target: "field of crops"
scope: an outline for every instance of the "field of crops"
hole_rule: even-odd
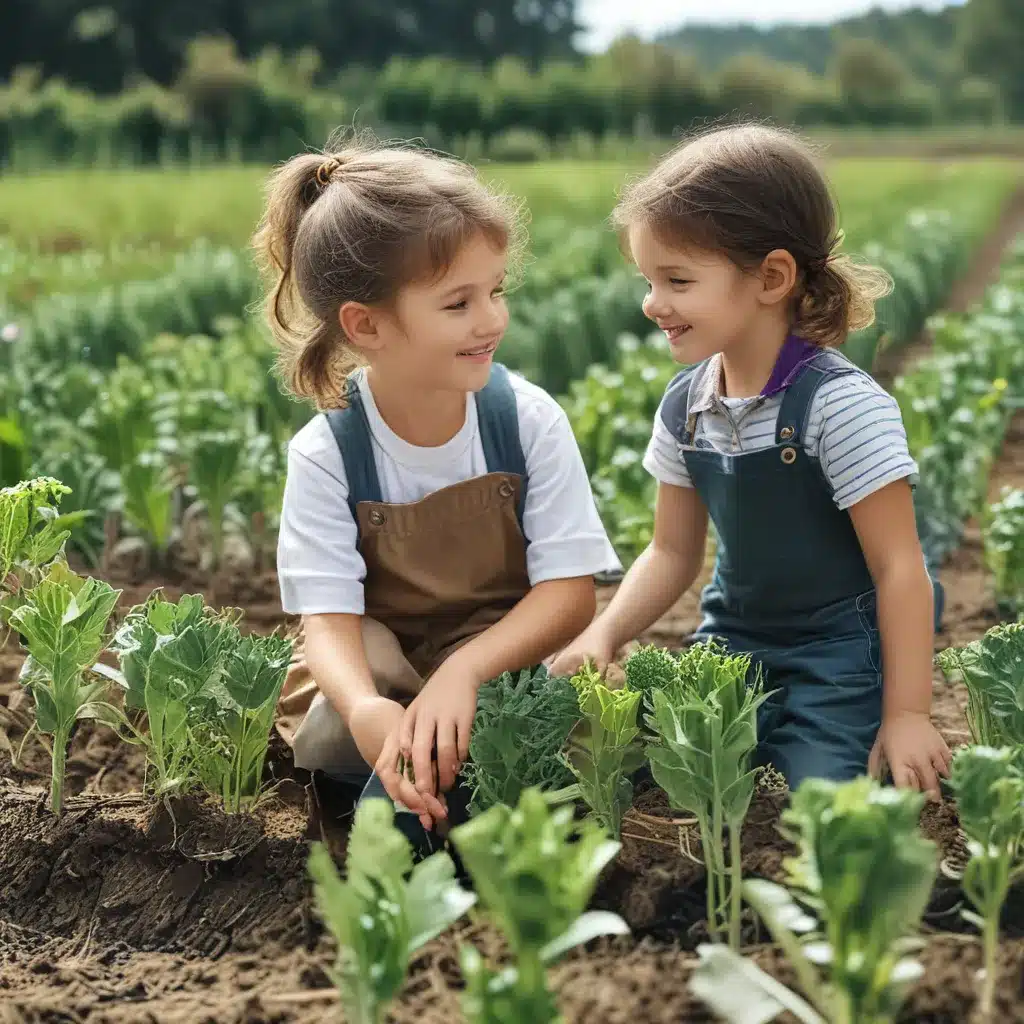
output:
[[[810,782],[790,796],[770,772],[749,773],[756,695],[745,690],[746,663],[711,649],[679,647],[698,621],[693,592],[623,657],[613,690],[599,678],[549,679],[541,672],[496,680],[482,691],[468,769],[475,817],[449,836],[465,875],[441,852],[407,876],[409,852],[379,804],[352,820],[350,791],[295,769],[270,724],[290,651],[272,569],[286,443],[311,412],[281,395],[268,372],[273,354],[251,309],[257,285],[243,246],[259,209],[259,169],[0,180],[0,543],[0,617],[11,629],[0,664],[0,1021],[191,1024],[408,1021],[565,1022],[795,1021],[838,1023],[1024,1021],[1024,766],[1024,488],[1024,232],[968,313],[935,317],[924,349],[918,335],[973,264],[983,240],[1022,221],[1014,164],[853,160],[832,166],[848,247],[885,265],[897,282],[874,327],[851,339],[849,353],[865,367],[885,357],[921,470],[919,520],[929,562],[940,571],[949,596],[936,659],[935,721],[958,757],[941,805],[863,781],[840,787]],[[626,168],[615,164],[487,169],[528,203],[534,252],[510,301],[514,318],[500,358],[563,398],[614,542],[628,561],[649,539],[652,487],[638,463],[671,365],[638,309],[642,287],[602,223]]]

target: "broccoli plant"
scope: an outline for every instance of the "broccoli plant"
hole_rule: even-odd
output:
[[[863,776],[844,784],[813,778],[800,785],[783,817],[784,832],[797,844],[798,856],[787,861],[789,888],[762,880],[748,880],[743,887],[745,895],[785,952],[809,1003],[724,946],[703,946],[699,950],[702,962],[691,979],[691,989],[720,1015],[730,1022],[768,1022],[786,1009],[805,1024],[894,1024],[908,984],[922,973],[920,964],[906,955],[918,944],[912,937],[930,896],[937,859],[936,846],[917,831],[923,794],[884,786]]]
[[[620,849],[593,820],[575,824],[573,807],[563,805],[552,810],[549,799],[536,788],[524,789],[516,808],[498,804],[452,831],[449,836],[469,873],[484,910],[504,934],[515,962],[501,973],[493,971],[474,948],[462,950],[462,969],[466,980],[465,1013],[471,1024],[549,1024],[559,1017],[546,979],[545,966],[573,948],[601,935],[628,933],[627,925],[616,915],[598,911],[583,913],[601,872]]]
[[[1024,490],[1004,488],[999,501],[990,506],[983,535],[985,561],[993,576],[995,594],[1000,608],[1010,615],[1015,615],[1024,605]]]
[[[666,688],[650,691],[653,713],[646,718],[657,739],[646,748],[654,779],[665,791],[673,808],[690,812],[698,821],[707,875],[707,920],[713,936],[727,935],[730,946],[739,948],[741,910],[741,828],[755,788],[757,770],[750,765],[757,743],[757,710],[767,697],[759,670],[748,685],[752,659],[745,655],[729,655],[715,643],[693,645],[679,656],[677,680]],[[724,855],[724,832],[729,831],[729,858]]]
[[[36,725],[41,733],[53,735],[50,808],[58,815],[62,810],[66,752],[73,726],[80,719],[93,718],[111,722],[117,711],[104,699],[109,683],[106,677],[92,671],[96,659],[104,648],[107,623],[121,593],[103,582],[77,576],[62,562],[53,562],[39,583],[26,593],[18,607],[10,615],[11,625],[23,636],[29,655],[20,679],[35,699]]]
[[[337,959],[331,975],[344,1000],[346,1019],[352,1024],[381,1024],[389,1002],[396,996],[404,980],[412,953],[461,917],[475,904],[475,895],[462,889],[456,880],[454,863],[446,852],[438,852],[414,866],[411,845],[394,824],[394,808],[388,800],[362,800],[357,807],[346,853],[346,880],[341,880],[328,849],[320,842],[312,845],[308,865],[318,911],[338,945]]]
[[[1024,743],[1024,629],[1024,623],[1009,623],[993,627],[979,640],[974,641],[961,648],[949,648],[938,655],[937,662],[948,680],[962,680],[968,692],[967,718],[975,744],[993,747],[1013,746]]]
[[[990,747],[975,746],[958,749],[953,761],[951,783],[956,795],[961,826],[967,835],[970,858],[963,876],[964,890],[980,914],[965,912],[964,916],[979,927],[983,935],[984,967],[979,1009],[983,1020],[991,1019],[996,980],[1000,914],[1010,887],[1024,875],[1024,747],[994,749]]]
[[[644,756],[639,740],[638,709],[641,693],[627,689],[610,690],[595,669],[588,665],[571,680],[579,695],[579,705],[583,717],[570,736],[566,758],[579,786],[580,793],[602,826],[617,840],[620,836],[622,817],[632,804],[633,790],[631,775],[643,764]]]
[[[543,667],[533,671],[524,670],[516,677],[507,672],[480,688],[470,744],[470,757],[461,775],[471,791],[470,813],[475,815],[497,804],[515,805],[523,789],[534,785],[546,791],[561,791],[573,785],[573,775],[561,754],[570,733],[580,716],[577,694],[567,677],[551,677]]]
[[[623,665],[627,688],[647,695],[656,690],[662,690],[676,683],[679,670],[679,659],[667,650],[653,645],[646,645],[638,648],[629,655]]]

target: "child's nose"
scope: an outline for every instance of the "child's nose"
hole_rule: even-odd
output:
[[[665,317],[671,313],[671,309],[658,297],[654,291],[650,291],[645,297],[642,304],[642,308],[645,315],[650,319],[655,320]]]

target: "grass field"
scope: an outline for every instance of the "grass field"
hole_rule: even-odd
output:
[[[251,166],[196,170],[81,171],[0,177],[0,304],[20,308],[42,294],[89,291],[103,284],[150,277],[167,271],[175,253],[199,238],[237,248],[246,246],[261,210],[267,167]],[[879,237],[879,224],[899,224],[908,209],[916,207],[968,209],[982,228],[997,216],[1004,197],[1021,176],[1022,164],[1011,160],[964,160],[948,163],[908,159],[852,158],[829,161],[826,167],[837,195],[849,250]],[[572,226],[601,225],[606,219],[625,180],[645,169],[645,162],[557,161],[525,165],[482,165],[482,176],[522,198],[533,224],[555,217]]]

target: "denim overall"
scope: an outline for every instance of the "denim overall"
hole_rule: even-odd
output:
[[[384,503],[375,461],[371,433],[358,387],[350,381],[347,407],[325,413],[343,458],[349,489],[348,503],[358,530],[358,548],[366,565],[364,622],[371,620],[378,632],[383,628],[400,647],[413,681],[396,690],[375,673],[373,646],[363,642],[378,691],[406,705],[453,652],[501,619],[530,589],[522,521],[527,485],[526,459],[520,441],[517,401],[506,368],[494,363],[487,385],[474,396],[487,473],[443,488],[413,503]],[[375,773],[365,764],[340,717],[310,681],[286,697],[278,710],[305,711],[306,717],[292,735],[297,754],[301,746],[331,777],[363,787],[360,799],[388,796]],[[394,821],[412,843],[418,856],[427,854],[439,844],[439,837],[425,832],[416,815],[399,808]],[[465,819],[469,796],[459,784],[446,795],[451,826]]]
[[[819,350],[794,370],[784,391],[772,447],[733,455],[693,446],[697,417],[687,412],[704,364],[682,371],[670,385],[663,404],[663,421],[677,442],[693,485],[707,508],[719,542],[713,578],[702,594],[703,620],[694,639],[716,638],[734,652],[750,653],[763,672],[766,690],[777,691],[759,708],[757,764],[770,764],[784,775],[792,791],[808,776],[843,781],[864,773],[880,725],[882,706],[881,658],[874,585],[848,512],[837,508],[821,467],[802,445],[814,396],[822,383],[837,376],[864,372],[834,350]]]

